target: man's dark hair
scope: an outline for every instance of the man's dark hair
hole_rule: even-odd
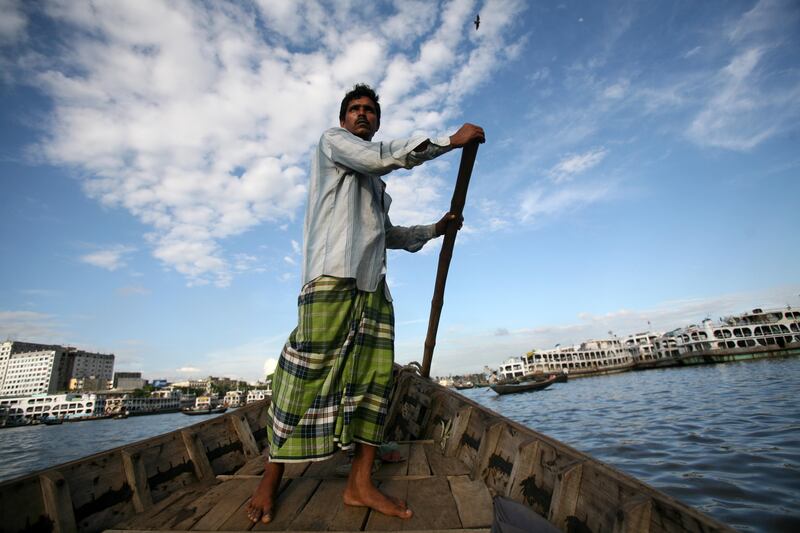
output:
[[[343,122],[346,114],[348,105],[350,101],[363,97],[369,97],[373,101],[375,105],[378,122],[380,122],[381,112],[379,101],[379,97],[375,91],[368,85],[364,84],[356,84],[344,97],[341,103],[339,117],[341,122]]]

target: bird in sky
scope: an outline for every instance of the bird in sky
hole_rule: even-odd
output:
[[[477,16],[476,14],[476,18],[474,21],[475,27],[477,32],[480,24],[480,18],[479,13]]]

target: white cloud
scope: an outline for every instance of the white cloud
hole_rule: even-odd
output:
[[[0,44],[4,44],[16,42],[25,36],[27,25],[27,21],[22,8],[22,2],[15,0],[0,0]]]
[[[608,197],[610,193],[609,187],[604,185],[585,185],[581,186],[567,187],[555,190],[549,190],[542,187],[533,187],[522,194],[519,211],[520,219],[524,222],[532,222],[543,216],[559,215],[572,210],[592,204]]]
[[[576,175],[580,174],[597,165],[604,159],[608,151],[604,148],[597,148],[581,154],[570,155],[557,163],[548,173],[556,183],[569,180]]]
[[[116,245],[109,248],[86,254],[80,257],[81,261],[88,264],[111,271],[114,271],[126,265],[125,261],[125,257],[136,251],[136,248],[122,245]]]
[[[800,93],[800,84],[785,91],[766,88],[757,68],[766,50],[758,48],[750,48],[736,56],[717,74],[714,94],[692,122],[687,133],[690,139],[699,144],[719,147],[734,150],[747,150],[751,149],[776,133],[786,121],[786,116],[796,116],[798,112],[789,105]]]
[[[139,295],[144,296],[151,294],[151,290],[144,287],[136,286],[130,286],[117,289],[117,293],[123,296],[135,296]]]
[[[184,366],[177,369],[175,370],[180,373],[196,374],[202,371],[202,369],[195,367],[188,366]]]
[[[431,8],[426,1],[412,5],[402,2],[387,16],[369,3],[355,9],[343,3],[260,1],[256,11],[237,4],[178,2],[117,2],[90,4],[60,0],[39,7],[62,32],[63,47],[38,51],[37,60],[18,63],[28,76],[54,103],[39,149],[52,164],[72,166],[83,176],[85,192],[107,206],[125,209],[150,228],[146,237],[157,259],[186,277],[189,284],[229,285],[242,266],[223,247],[225,240],[265,222],[282,228],[295,219],[304,199],[308,151],[325,128],[336,124],[339,98],[356,81],[377,84],[387,114],[380,135],[405,137],[415,130],[440,134],[457,114],[461,99],[487,80],[521,45],[509,40],[508,28],[524,6],[515,0],[486,3],[492,15],[480,32],[466,32],[474,13],[474,2],[451,2]],[[90,259],[108,268],[119,268],[113,257]]]
[[[794,50],[796,30],[800,14],[795,2],[783,0],[760,0],[755,6],[732,24],[727,35],[733,47],[732,57],[705,85],[710,89],[701,109],[694,117],[686,133],[689,139],[700,145],[742,151],[750,150],[777,134],[796,128],[800,113],[796,104],[800,96],[800,76],[796,69],[786,69],[774,60],[781,51]]]
[[[45,343],[64,342],[65,335],[57,318],[50,314],[32,311],[0,311],[0,338],[32,342],[41,342]]]

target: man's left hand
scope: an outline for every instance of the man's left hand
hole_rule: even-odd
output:
[[[435,224],[436,237],[444,235],[446,231],[448,226],[451,222],[455,223],[457,218],[455,214],[448,212]],[[463,216],[459,216],[457,222],[457,230],[460,230],[462,228],[464,219]]]

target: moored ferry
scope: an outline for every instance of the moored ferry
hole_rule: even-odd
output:
[[[746,313],[724,317],[716,323],[709,319],[703,320],[700,325],[692,325],[669,332],[663,336],[673,342],[666,348],[678,364],[697,364],[752,359],[800,354],[800,312],[787,307],[763,310],[758,308]]]
[[[549,350],[528,352],[525,357],[526,374],[555,374],[568,373],[570,378],[624,372],[633,368],[634,364],[634,359],[630,351],[623,346],[620,339],[615,337],[605,339],[589,340],[573,346],[559,347]]]

